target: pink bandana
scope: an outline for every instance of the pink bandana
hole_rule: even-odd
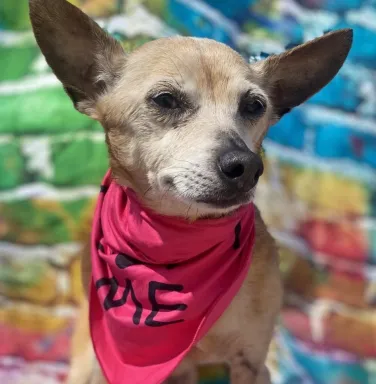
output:
[[[240,288],[249,268],[255,235],[253,204],[242,207],[232,216],[211,220],[199,220],[192,223],[181,219],[159,215],[141,206],[132,190],[120,186],[112,181],[109,171],[104,180],[97,206],[92,233],[92,277],[90,291],[90,328],[95,352],[109,384],[159,384],[167,378],[187,353],[208,331],[222,314]]]

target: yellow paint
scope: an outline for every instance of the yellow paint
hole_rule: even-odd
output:
[[[57,288],[56,283],[57,273],[50,267],[46,267],[43,272],[43,278],[39,278],[31,284],[26,285],[18,284],[16,288],[9,284],[0,283],[0,294],[11,299],[22,300],[30,301],[31,302],[42,305],[47,305],[52,303],[56,300],[57,296]],[[14,271],[16,272],[16,268]]]
[[[28,305],[23,305],[23,306],[4,308],[0,308],[0,323],[4,325],[9,326],[30,332],[36,332],[45,334],[54,333],[67,328],[71,319],[66,317],[60,317],[48,312],[41,311],[36,307]]]
[[[298,170],[291,167],[285,167],[283,174],[283,181],[288,189],[309,206],[313,210],[320,214],[351,215],[363,215],[367,213],[367,207],[368,193],[365,187],[359,183],[355,181],[337,176],[335,174],[327,172],[319,172],[312,170]]]

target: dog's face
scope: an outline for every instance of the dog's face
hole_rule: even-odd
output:
[[[113,168],[124,181],[128,182],[159,209],[183,210],[185,215],[210,214],[228,210],[250,201],[258,179],[263,170],[262,161],[258,153],[262,138],[270,124],[273,115],[271,103],[256,71],[251,69],[239,55],[225,45],[209,40],[178,37],[150,42],[128,56],[120,78],[110,92],[99,100],[98,107],[106,115],[104,124],[106,130]]]
[[[78,110],[100,121],[105,129],[112,171],[120,183],[132,187],[147,204],[161,213],[191,217],[223,214],[252,200],[257,182],[263,171],[262,161],[259,155],[260,146],[269,126],[276,122],[282,115],[314,94],[331,80],[341,67],[350,49],[352,38],[351,30],[338,31],[255,65],[249,65],[229,47],[211,40],[179,37],[157,40],[146,44],[130,54],[125,54],[120,46],[83,13],[64,0],[30,0],[31,18],[37,41],[49,64],[63,84]]]

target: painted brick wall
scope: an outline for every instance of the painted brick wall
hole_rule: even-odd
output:
[[[376,0],[238,0],[205,1],[191,0],[133,0],[124,5],[121,1],[71,0],[93,15],[101,17],[101,23],[130,49],[148,40],[177,33],[214,38],[230,45],[246,56],[266,57],[336,28],[349,27],[354,28],[354,46],[349,59],[337,77],[323,90],[303,106],[286,115],[269,133],[265,146],[267,155],[266,170],[258,192],[258,203],[281,246],[281,267],[286,279],[286,305],[270,363],[275,383],[338,383],[342,380],[359,383],[376,383],[376,310],[376,20]],[[79,242],[89,230],[94,201],[100,180],[107,166],[107,158],[102,131],[98,124],[76,112],[41,56],[30,31],[25,2],[2,0],[0,6],[0,294],[3,304],[0,309],[0,338],[6,341],[0,348],[0,383],[32,383],[57,383],[64,379],[75,305],[80,297],[78,258]],[[222,369],[204,371],[203,379],[207,382],[223,382],[225,375]],[[125,15],[113,17],[120,9]]]

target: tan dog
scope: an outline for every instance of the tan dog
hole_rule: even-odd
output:
[[[211,40],[182,37],[160,39],[147,44],[129,55],[92,20],[65,0],[30,0],[30,16],[37,41],[49,64],[71,98],[77,110],[101,122],[105,131],[112,172],[119,184],[131,186],[145,205],[164,215],[182,216],[188,220],[225,215],[253,199],[257,181],[262,172],[262,162],[257,154],[269,126],[277,122],[281,116],[317,92],[334,77],[344,62],[352,43],[352,30],[335,31],[280,55],[270,57],[264,61],[250,65],[229,47]],[[231,382],[235,384],[269,383],[270,379],[264,364],[282,298],[277,249],[258,212],[256,216],[256,240],[251,268],[242,287],[226,311],[203,340],[195,347],[177,370],[172,380],[177,383],[196,383],[195,363],[213,360],[227,362],[231,369]],[[70,378],[72,384],[105,383],[92,350],[87,324],[88,308],[86,301],[82,306],[73,343],[72,368]],[[84,288],[88,287],[90,276],[90,257],[87,251],[82,262]]]

